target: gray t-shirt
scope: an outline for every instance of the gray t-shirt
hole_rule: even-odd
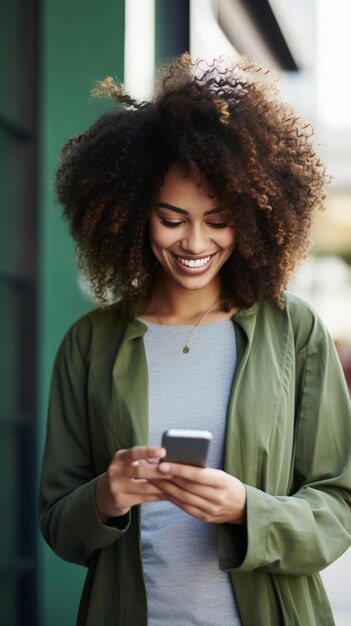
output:
[[[236,365],[236,348],[233,322],[228,321],[199,326],[191,344],[189,354],[183,354],[182,350],[191,330],[192,326],[163,325],[147,323],[148,329],[144,337],[149,377],[149,444],[160,444],[163,431],[170,428],[188,428],[209,430],[213,433],[208,462],[209,467],[222,469],[227,408],[232,381]],[[147,588],[149,626],[236,626],[241,625],[228,573],[219,570],[215,525],[203,522],[187,514],[170,502],[155,502],[142,505],[142,547],[145,583]]]

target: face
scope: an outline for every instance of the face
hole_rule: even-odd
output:
[[[153,253],[160,264],[165,276],[173,283],[186,289],[201,289],[206,287],[214,281],[220,283],[219,272],[224,263],[228,260],[234,250],[235,240],[235,230],[226,223],[224,215],[219,209],[216,201],[204,187],[199,187],[197,182],[176,166],[172,166],[167,173],[154,207],[151,212],[150,219],[150,242]]]

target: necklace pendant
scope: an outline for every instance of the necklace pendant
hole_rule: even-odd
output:
[[[182,352],[185,354],[189,353],[190,351],[190,347],[189,349],[188,345],[185,345],[183,348]]]

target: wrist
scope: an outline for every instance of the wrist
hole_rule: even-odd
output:
[[[95,489],[94,495],[95,499],[95,505],[97,513],[101,522],[104,524],[107,522],[110,516],[104,512],[104,502],[105,498],[104,495],[106,479],[106,474],[101,475],[96,484]]]
[[[238,502],[238,514],[235,523],[241,525],[245,525],[246,527],[246,519],[247,499],[246,490],[244,484],[240,483],[239,495]]]
[[[96,510],[101,522],[104,524],[112,518],[123,517],[129,512],[129,508],[120,509],[116,504],[111,493],[107,475],[106,472],[100,476],[95,487],[95,502]]]

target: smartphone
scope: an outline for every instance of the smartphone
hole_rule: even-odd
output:
[[[166,456],[161,460],[202,467],[206,467],[207,463],[207,459],[210,442],[212,439],[212,435],[209,431],[203,430],[179,429],[170,429],[163,433],[161,445],[165,448],[167,452]]]

